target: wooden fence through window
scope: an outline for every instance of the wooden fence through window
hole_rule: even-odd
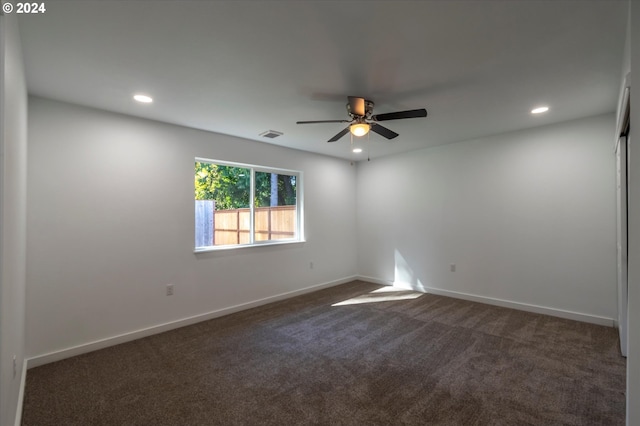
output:
[[[250,208],[229,210],[213,210],[212,226],[213,232],[203,237],[208,240],[196,243],[202,246],[213,245],[227,245],[248,244],[250,240]],[[274,207],[261,207],[255,208],[255,220],[254,224],[255,234],[254,241],[260,241],[287,239],[295,238],[296,220],[296,206],[276,206]]]

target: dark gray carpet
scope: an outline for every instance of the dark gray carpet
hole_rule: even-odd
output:
[[[625,409],[625,360],[619,354],[616,329],[426,294],[375,292],[380,286],[357,281],[28,370],[22,425],[395,425],[623,425]],[[339,302],[360,297],[362,303],[331,306]],[[417,297],[413,299],[382,301],[386,298]]]

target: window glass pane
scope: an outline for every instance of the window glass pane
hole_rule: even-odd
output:
[[[221,245],[250,244],[250,228],[251,170],[246,168],[195,161],[195,182],[196,248]]]
[[[297,226],[297,177],[293,175],[264,172],[255,172],[255,204],[254,237],[255,241],[263,241],[289,239],[297,238],[296,232]]]
[[[195,165],[195,249],[204,250],[222,246],[251,245],[269,241],[299,241],[301,236],[298,198],[302,199],[300,173],[249,165],[229,163],[196,158]]]

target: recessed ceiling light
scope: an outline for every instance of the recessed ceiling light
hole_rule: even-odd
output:
[[[354,153],[361,153],[362,151],[362,149],[360,148],[355,148],[351,151]]]
[[[542,107],[538,107],[532,110],[531,111],[532,114],[538,114],[546,112],[549,110],[549,107],[545,106],[540,106]]]
[[[152,103],[153,101],[154,100],[150,97],[146,95],[139,94],[135,94],[133,98],[138,102],[143,103]]]

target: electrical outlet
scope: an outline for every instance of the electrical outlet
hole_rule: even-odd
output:
[[[174,293],[174,285],[172,284],[167,284],[166,289],[166,295],[169,296],[173,295]]]
[[[450,263],[450,270],[451,272],[455,272],[456,270],[456,264],[452,263],[451,265]]]

